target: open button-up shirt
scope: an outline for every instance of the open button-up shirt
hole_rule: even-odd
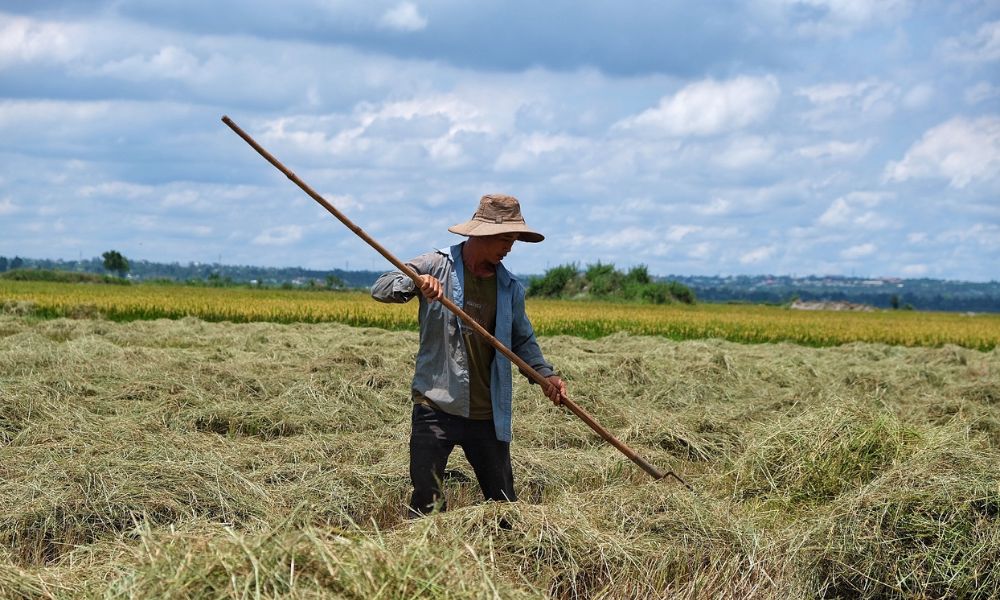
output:
[[[468,359],[462,332],[465,324],[439,302],[428,302],[415,286],[414,282],[398,270],[383,274],[372,287],[371,296],[381,302],[406,302],[416,296],[419,300],[420,343],[412,387],[429,399],[440,409],[450,414],[468,418],[470,397]],[[556,373],[544,359],[525,311],[523,285],[507,271],[501,263],[496,266],[497,288],[496,323],[494,336],[545,378]],[[462,242],[446,250],[438,250],[418,256],[406,264],[417,273],[431,275],[441,281],[444,294],[460,307],[464,307],[464,269],[462,265]],[[491,366],[491,399],[497,440],[510,442],[512,437],[512,375],[511,360],[497,351]]]

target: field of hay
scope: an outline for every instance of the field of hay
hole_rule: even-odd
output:
[[[417,341],[415,332],[350,327],[342,324],[212,323],[193,318],[124,322],[0,316],[0,598],[433,598],[998,597],[1000,584],[1000,349],[985,351],[951,345],[935,348],[858,343],[822,348],[787,344],[743,345],[715,339],[687,341],[622,334],[591,340],[558,335],[541,338],[547,357],[563,371],[574,399],[654,465],[679,472],[695,489],[654,481],[574,418],[554,407],[516,376],[513,456],[519,503],[481,505],[471,469],[457,451],[450,464],[448,512],[415,521],[402,520],[407,479],[408,388]]]

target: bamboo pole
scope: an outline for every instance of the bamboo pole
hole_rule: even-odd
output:
[[[398,259],[361,228],[354,223],[266,150],[227,116],[223,116],[221,120],[264,158],[312,198],[380,254],[401,272],[412,280],[416,286],[420,287],[419,275]],[[572,412],[605,440],[621,452],[656,480],[671,477],[690,489],[689,485],[672,470],[664,473],[659,470],[618,439],[609,431],[598,423],[588,412],[560,392],[560,404]],[[542,375],[498,340],[446,296],[442,296],[439,300],[443,305],[516,365],[534,381],[547,390],[552,384]]]

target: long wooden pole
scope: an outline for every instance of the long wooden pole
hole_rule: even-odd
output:
[[[246,133],[227,116],[223,116],[222,121],[260,154],[264,158],[312,198],[414,282],[419,288],[420,284],[419,275],[407,266],[316,192],[293,172],[285,166]],[[690,488],[687,483],[671,470],[664,474],[614,436],[581,407],[561,393],[560,403],[582,420],[597,433],[655,479],[662,479],[669,476]],[[443,305],[516,365],[534,381],[547,390],[551,384],[547,379],[503,344],[447,297],[443,295],[439,300]]]

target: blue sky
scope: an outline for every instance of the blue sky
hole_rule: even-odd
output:
[[[548,237],[542,244],[519,244],[505,262],[517,273],[538,273],[556,264],[611,262],[622,268],[644,263],[653,274],[820,274],[990,280],[1000,277],[1000,2],[956,0],[755,0],[700,3],[657,1],[493,1],[191,0],[3,1],[0,14],[0,255],[74,259],[116,249],[133,259],[382,270],[385,261],[264,161],[219,121],[225,113],[400,259],[457,241],[446,227],[469,218],[483,193],[501,192],[520,197],[528,223]]]

